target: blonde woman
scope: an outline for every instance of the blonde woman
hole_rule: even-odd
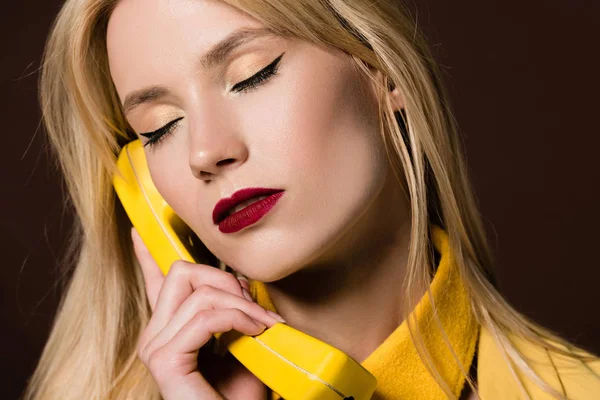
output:
[[[494,264],[468,178],[457,131],[436,66],[421,35],[397,1],[335,0],[66,0],[47,41],[39,93],[46,127],[64,173],[78,221],[73,248],[74,272],[43,355],[27,389],[26,399],[274,399],[279,397],[229,355],[205,351],[212,334],[233,329],[252,336],[280,321],[343,350],[377,377],[376,399],[590,399],[600,392],[600,361],[519,314],[501,297],[493,283]],[[175,262],[164,277],[128,219],[111,185],[118,150],[134,139],[142,140],[151,176],[159,192],[206,246],[206,263]]]

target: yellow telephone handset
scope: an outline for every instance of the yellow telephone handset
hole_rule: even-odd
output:
[[[376,386],[376,378],[360,364],[336,348],[282,323],[278,323],[255,336],[238,335],[227,346],[229,352],[266,385],[286,400],[366,400],[371,398]],[[181,259],[192,262],[197,262],[193,257],[193,243],[190,230],[174,212],[157,191],[151,179],[146,162],[143,146],[138,139],[122,148],[117,161],[118,172],[113,178],[114,188],[129,218],[165,276],[174,261]]]

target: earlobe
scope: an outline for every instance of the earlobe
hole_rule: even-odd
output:
[[[394,88],[394,89],[390,91],[390,97],[392,101],[393,105],[394,111],[399,111],[404,109],[405,108],[404,99],[398,88]]]
[[[392,81],[388,77],[388,92],[392,101],[392,106],[393,104],[394,111],[399,111],[404,109],[404,97],[398,88],[394,85]],[[383,80],[383,75],[380,71],[376,71],[377,78]]]
[[[394,86],[390,79],[387,86],[389,95],[392,102],[394,112],[395,111],[399,111],[404,109],[405,107],[404,97],[398,88]],[[381,71],[377,70],[375,73],[378,80],[383,84],[384,77]]]

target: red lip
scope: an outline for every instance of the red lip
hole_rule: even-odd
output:
[[[217,202],[213,211],[213,221],[216,226],[227,217],[228,211],[236,206],[240,203],[252,198],[260,196],[265,196],[284,191],[281,189],[259,188],[246,188],[234,192],[231,197],[224,198]]]

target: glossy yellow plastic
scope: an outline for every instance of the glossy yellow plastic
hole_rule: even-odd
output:
[[[264,383],[286,400],[336,400],[343,399],[366,400],[371,398],[376,386],[376,378],[360,364],[338,349],[282,323],[277,324],[257,336],[247,336],[235,331],[229,332],[227,347],[231,354]],[[122,149],[117,161],[119,173],[113,177],[113,184],[127,214],[161,270],[166,275],[173,262],[179,259],[194,262],[191,232],[160,195],[153,184],[147,166],[143,146],[137,139]],[[221,333],[214,336],[220,339]]]

